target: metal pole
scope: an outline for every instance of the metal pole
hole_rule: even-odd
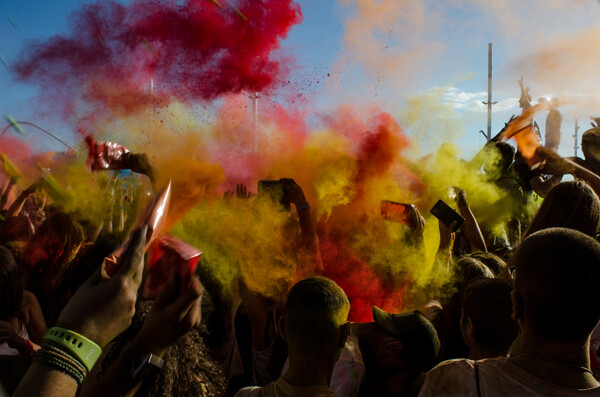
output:
[[[575,119],[575,126],[573,138],[574,138],[574,156],[577,157],[578,145],[578,131],[580,127],[578,125],[578,121],[579,120]]]
[[[492,102],[492,43],[488,43],[488,89],[487,112],[487,138],[488,142],[492,138],[491,133],[491,124]]]
[[[153,128],[155,111],[154,104],[154,81],[152,77],[150,80],[150,93],[151,101],[152,101],[150,110],[151,112],[150,119],[149,132],[148,137],[147,135],[149,145],[153,145]]]
[[[251,95],[251,97],[253,100],[253,149],[255,153],[257,150],[257,143],[258,121],[258,101],[259,95],[260,94],[256,93]]]
[[[77,148],[71,145],[60,138],[51,132],[33,123],[28,122],[24,121],[17,121],[10,123],[0,134],[0,138],[5,134],[7,130],[13,126],[13,125],[18,124],[28,125],[34,127],[38,129],[70,148],[76,152],[78,152]]]

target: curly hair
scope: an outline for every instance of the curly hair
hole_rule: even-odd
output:
[[[202,338],[200,328],[194,328],[169,348],[163,357],[166,362],[156,378],[146,378],[136,396],[143,397],[196,396],[203,397],[210,397],[225,396],[227,388],[227,380],[218,365],[211,358]],[[152,307],[153,301],[142,301],[138,306],[130,328],[116,340],[102,364],[102,371],[106,370],[118,356],[123,348],[140,330],[144,320]]]

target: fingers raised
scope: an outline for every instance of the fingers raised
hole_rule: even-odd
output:
[[[130,277],[134,277],[141,282],[143,263],[144,249],[146,242],[146,236],[148,227],[144,225],[144,227],[136,231],[124,255],[119,268],[116,274],[117,276]]]

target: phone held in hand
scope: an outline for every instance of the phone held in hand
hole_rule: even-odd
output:
[[[464,224],[465,218],[463,217],[449,206],[442,200],[438,200],[437,202],[430,211],[434,216],[447,226],[453,223],[452,222],[456,221],[457,223],[453,231],[454,233]]]
[[[412,227],[414,226],[414,219],[410,215],[411,210],[414,206],[411,204],[407,204],[395,202],[387,200],[381,200],[381,218],[388,221],[399,223]]]
[[[115,274],[119,267],[121,258],[127,249],[136,230],[146,226],[148,227],[146,235],[146,244],[144,250],[145,252],[160,234],[166,222],[171,194],[171,182],[169,182],[154,198],[148,205],[138,219],[127,241],[108,257],[105,258],[105,269],[106,276],[111,277]]]
[[[257,194],[259,198],[268,198],[274,202],[280,204],[287,212],[291,211],[290,203],[284,200],[285,194],[285,188],[281,180],[259,180],[258,183]]]

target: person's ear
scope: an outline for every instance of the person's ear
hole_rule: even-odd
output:
[[[464,314],[461,317],[460,324],[461,334],[464,342],[467,347],[471,349],[472,343],[476,339],[473,337],[474,333],[474,327],[472,321],[469,317],[465,317]]]
[[[511,299],[513,307],[512,319],[513,319],[517,321],[520,328],[522,327],[523,311],[524,310],[523,305],[522,298],[514,288],[511,292]]]
[[[285,326],[285,322],[283,314],[279,319],[278,322],[278,326],[281,338],[282,338],[285,343],[287,343],[287,336]]]
[[[469,318],[471,317],[467,317],[465,320],[465,329],[466,333],[469,337],[470,338],[474,339],[473,337],[474,331],[474,327],[471,319]]]
[[[340,340],[338,342],[338,348],[342,349],[345,345],[347,339],[350,334],[351,328],[350,324],[351,323],[347,322],[341,326]]]

